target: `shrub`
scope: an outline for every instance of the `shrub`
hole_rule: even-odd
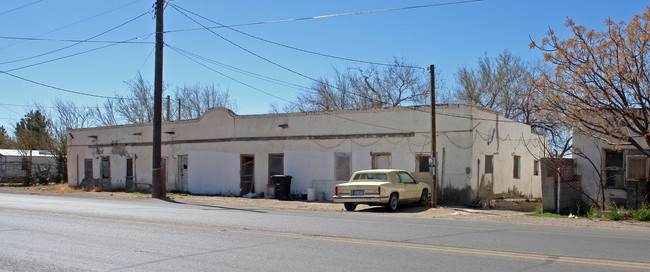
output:
[[[630,217],[635,220],[640,221],[650,221],[650,206],[649,206],[645,204],[640,209],[631,211],[630,213]]]
[[[602,216],[602,214],[600,212],[598,207],[592,205],[588,211],[587,209],[585,216],[588,218],[592,219],[601,218]]]
[[[614,221],[624,220],[629,218],[630,216],[630,212],[624,208],[619,208],[613,205],[610,209],[608,215],[607,213],[607,218]]]

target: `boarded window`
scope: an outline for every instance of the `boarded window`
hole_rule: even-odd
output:
[[[520,177],[520,160],[521,162],[520,156],[515,155],[514,157],[513,155],[513,178],[515,179],[519,179]]]
[[[486,155],[485,158],[485,173],[488,174],[493,174],[493,155]]]
[[[269,177],[273,176],[274,175],[284,175],[283,154],[270,154],[269,157]],[[268,183],[269,185],[273,185],[273,181],[269,178]]]
[[[372,153],[372,168],[375,169],[390,169],[391,167],[391,157],[390,153]]]
[[[85,159],[84,162],[84,178],[91,179],[93,178],[93,160],[91,159]]]
[[[335,176],[336,180],[341,181],[346,181],[350,179],[351,175],[351,154],[349,153],[335,153]]]
[[[646,156],[627,156],[626,178],[630,180],[638,180],[645,179],[647,174],[648,160]]]
[[[418,155],[418,172],[429,172],[429,155]]]

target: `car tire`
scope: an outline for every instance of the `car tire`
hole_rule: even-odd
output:
[[[386,206],[386,209],[391,212],[395,212],[396,211],[398,207],[399,197],[397,193],[394,193],[390,195],[389,200]]]
[[[428,198],[428,190],[426,189],[425,188],[422,192],[420,199],[418,203],[419,206],[425,206],[427,202]]]
[[[354,211],[356,208],[358,204],[354,203],[344,203],[344,208],[345,206],[346,211]]]

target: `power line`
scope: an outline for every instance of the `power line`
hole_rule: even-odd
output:
[[[38,85],[49,88],[69,93],[86,96],[93,97],[109,99],[128,99],[130,98],[125,98],[106,96],[93,94],[62,88],[54,86],[39,82],[29,79],[4,71],[0,71],[0,73],[25,81]]]
[[[307,89],[307,87],[284,81],[266,76],[249,71],[229,65],[225,64],[209,58],[201,56],[197,54],[179,48],[166,43],[165,46],[172,48],[176,51],[181,51],[188,55],[190,55],[196,58],[204,61],[221,67],[233,71],[259,79],[267,81],[276,84],[296,89],[301,90]]]
[[[34,4],[44,1],[45,0],[39,0],[17,7],[0,13],[0,15],[8,14],[6,13],[12,12],[16,10],[21,9]]]
[[[33,56],[15,60],[10,61],[0,62],[0,64],[6,64],[18,62],[36,58],[57,52],[67,49],[82,43],[103,35],[114,30],[123,26],[140,18],[149,13],[148,11],[130,20],[112,28],[91,37],[82,41],[77,42],[73,44],[57,49],[44,53]]]
[[[67,28],[84,22],[95,18],[112,12],[123,8],[131,5],[137,2],[144,1],[142,0],[136,0],[131,2],[113,9],[100,13],[84,19],[75,22],[55,29],[38,35],[33,37],[34,38],[41,37],[48,34]],[[0,49],[2,49],[13,46],[22,42],[23,41],[20,41],[15,43],[0,47]]]
[[[227,27],[237,27],[259,25],[265,24],[280,23],[298,21],[336,17],[345,16],[365,14],[395,11],[403,10],[424,8],[450,5],[471,3],[474,2],[481,2],[486,0],[468,0],[466,1],[460,1],[441,3],[434,4],[413,6],[397,8],[382,9],[376,10],[345,13],[325,15],[298,18],[259,22],[249,23],[230,25]],[[202,30],[205,28],[195,28],[191,29],[175,30],[167,31],[164,33],[181,32]],[[209,27],[211,29],[223,28],[227,26],[217,26],[215,27]]]
[[[113,43],[115,44],[110,44],[96,48],[64,56],[44,61],[20,67],[7,70],[3,71],[6,72],[10,72],[27,68],[39,65],[56,61],[68,58],[87,53],[114,46],[122,43]],[[131,39],[125,41],[129,41],[138,38],[133,38]]]
[[[181,7],[174,5],[176,7],[194,15],[203,19],[210,22],[217,24],[221,27],[234,31],[246,36],[262,41],[279,46],[302,52],[316,55],[331,58],[348,61],[369,64],[383,66],[400,67],[420,69],[427,69],[423,67],[404,65],[399,65],[368,61],[349,58],[336,56],[299,48],[292,46],[283,44],[259,37],[250,34],[239,30],[232,27],[228,26],[222,24],[205,17]]]
[[[199,62],[191,57],[187,55],[182,52],[178,51],[173,47],[168,47],[170,48],[183,56],[200,65],[204,67],[229,79],[267,95],[282,101],[299,106],[299,104],[295,102],[290,101],[268,92],[260,89],[249,84],[243,82],[227,75]],[[368,123],[352,119],[337,115],[326,111],[321,112],[325,114],[337,118],[357,123],[375,127],[397,131],[406,132],[413,132],[411,131],[405,130],[392,127],[383,126],[375,124]]]
[[[47,41],[62,42],[85,43],[118,43],[141,44],[153,44],[153,42],[147,42],[143,41],[135,42],[113,41],[98,40],[92,41],[94,40],[85,40],[63,39],[58,39],[36,38],[22,37],[4,36],[0,36],[0,39],[18,40],[31,41]],[[138,40],[142,40],[142,38],[137,38]],[[151,35],[154,33],[150,34]]]
[[[301,73],[282,65],[262,56],[230,40],[208,28],[202,24],[181,11],[174,5],[170,3],[170,6],[189,19],[199,25],[203,27],[203,29],[207,30],[218,37],[248,53],[267,62],[283,69],[300,76],[314,81],[319,81],[316,79]]]

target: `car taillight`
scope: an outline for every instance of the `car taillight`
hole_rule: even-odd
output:
[[[381,195],[381,188],[382,187],[378,186],[378,195]]]
[[[335,195],[339,196],[338,195],[338,186],[336,186],[335,189]]]

